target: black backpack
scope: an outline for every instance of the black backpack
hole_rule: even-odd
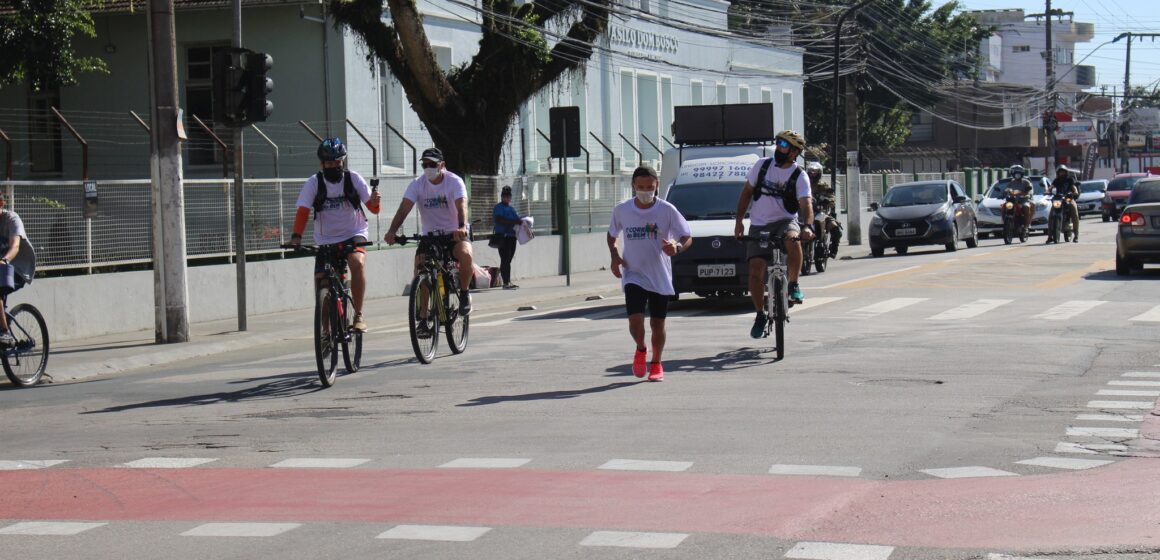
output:
[[[349,201],[353,208],[355,208],[365,217],[365,213],[362,208],[361,204],[361,200],[353,184],[350,171],[344,171],[344,185],[343,196]],[[322,208],[326,198],[327,191],[325,180],[321,171],[316,174],[316,195],[313,202],[313,207],[315,214],[315,219]]]
[[[786,183],[773,187],[765,187],[765,178],[773,158],[765,159],[760,169],[757,184],[754,189],[753,196],[754,201],[758,200],[763,194],[771,196],[780,196],[785,210],[792,214],[796,214],[800,209],[800,204],[796,194],[796,184],[802,172],[802,167],[795,165],[795,169]]]

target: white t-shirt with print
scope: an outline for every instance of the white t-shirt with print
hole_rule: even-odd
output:
[[[752,201],[750,208],[750,219],[751,225],[762,226],[779,221],[792,218],[797,218],[797,214],[787,212],[784,206],[782,198],[778,196],[771,196],[764,193],[756,201]],[[796,164],[792,165],[787,169],[777,167],[775,163],[771,163],[765,177],[766,186],[773,187],[783,184],[788,181],[794,170],[799,168]],[[811,196],[809,180],[807,175],[803,169],[797,180],[796,189],[797,198],[807,198]],[[760,187],[757,183],[762,165],[768,158],[758,159],[747,175],[747,182],[756,189]]]
[[[433,184],[423,175],[416,177],[408,186],[404,194],[404,198],[413,202],[419,209],[422,233],[443,232],[449,233],[459,228],[459,216],[454,202],[460,199],[467,199],[466,185],[461,178],[453,173],[443,170],[443,180],[438,184]]]
[[[362,236],[368,239],[369,232],[368,223],[364,213],[353,207],[344,195],[344,179],[332,183],[323,179],[326,189],[326,198],[314,221],[314,242],[319,245],[332,244],[344,241],[355,236]],[[296,206],[312,209],[317,191],[317,173],[307,179],[297,199]],[[361,175],[350,170],[352,184],[364,206],[371,195],[369,186]]]
[[[664,295],[674,295],[670,257],[662,252],[662,245],[665,240],[678,240],[691,235],[690,225],[671,203],[657,198],[652,206],[643,209],[636,206],[634,197],[618,204],[613,211],[608,231],[609,236],[618,237],[623,232],[621,257],[624,262],[621,281],[622,287],[628,284],[635,284],[648,291]]]

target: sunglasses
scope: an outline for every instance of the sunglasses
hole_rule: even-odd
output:
[[[436,168],[440,165],[439,164],[438,162],[427,162],[425,161],[421,163],[421,167],[425,169],[430,168]]]
[[[776,141],[776,148],[790,149],[792,147],[788,140],[783,139],[779,138]]]

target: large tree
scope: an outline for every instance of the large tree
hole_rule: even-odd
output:
[[[481,37],[477,54],[467,63],[444,72],[438,64],[429,43],[415,0],[386,0],[385,9],[382,0],[331,0],[330,9],[336,20],[356,33],[368,47],[372,57],[385,61],[402,86],[414,111],[427,127],[436,145],[443,150],[449,167],[461,173],[497,174],[504,140],[522,103],[569,71],[580,69],[593,54],[592,43],[604,33],[608,22],[610,0],[537,0],[525,3],[508,0],[482,0]]]
[[[37,91],[76,84],[78,74],[85,72],[108,72],[105,63],[99,58],[78,56],[73,41],[78,36],[95,37],[95,28],[88,10],[93,3],[86,0],[3,0],[0,5],[5,8],[0,16],[0,85],[18,84],[27,81],[33,91]]]

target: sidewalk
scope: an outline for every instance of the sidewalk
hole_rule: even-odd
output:
[[[171,344],[156,344],[153,330],[109,334],[98,337],[52,342],[47,371],[56,383],[118,373],[144,367],[169,364],[188,359],[270,344],[293,338],[309,339],[312,333],[313,307],[294,311],[247,317],[247,331],[239,333],[237,319],[190,324],[190,342]],[[487,289],[473,291],[473,316],[517,311],[520,306],[537,305],[554,300],[579,301],[590,295],[613,295],[619,293],[619,282],[606,270],[572,274],[571,286],[566,286],[566,276],[519,279],[517,290]],[[367,336],[375,336],[377,330],[406,327],[408,298],[400,296],[366,301],[363,307],[370,327]]]

